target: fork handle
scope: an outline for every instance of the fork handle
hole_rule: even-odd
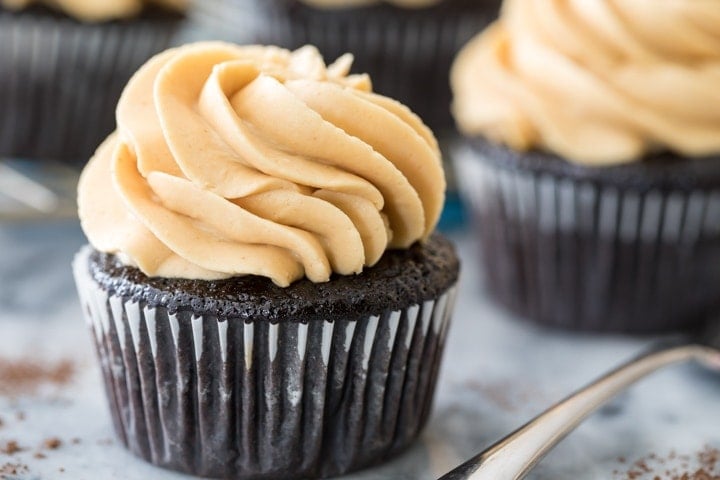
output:
[[[674,345],[658,345],[569,396],[489,448],[443,476],[438,480],[518,480],[524,478],[531,469],[556,445],[572,431],[588,416],[616,395],[637,381],[666,366],[691,360],[713,363],[718,362],[718,352],[710,348],[685,341]]]

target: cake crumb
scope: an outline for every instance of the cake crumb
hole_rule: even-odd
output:
[[[0,453],[7,455],[13,455],[24,450],[19,445],[17,441],[13,440],[9,440],[2,445],[0,445]]]
[[[29,470],[27,465],[16,463],[6,463],[0,465],[0,479],[4,480],[9,478],[10,475],[17,475],[27,473]]]
[[[616,480],[720,480],[720,450],[708,445],[694,455],[679,454],[674,450],[665,456],[652,453],[643,458],[636,460],[625,472],[616,470],[612,473]],[[626,462],[622,456],[616,460],[621,464]]]
[[[39,387],[46,384],[65,385],[71,381],[76,371],[75,363],[71,360],[65,359],[45,364],[33,359],[8,359],[0,358],[0,395],[15,396],[34,393]]]
[[[45,449],[54,450],[58,449],[62,444],[62,442],[59,438],[55,437],[44,439],[43,446]]]

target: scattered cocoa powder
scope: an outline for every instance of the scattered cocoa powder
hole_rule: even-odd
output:
[[[7,479],[11,475],[17,475],[27,473],[29,470],[27,465],[16,463],[7,463],[3,464],[0,464],[0,479]]]
[[[54,450],[58,449],[62,444],[62,442],[59,438],[55,437],[52,437],[45,440],[44,439],[43,446],[45,449]]]
[[[693,456],[689,455],[679,455],[674,450],[664,457],[653,453],[636,461],[625,471],[616,470],[612,473],[616,479],[621,480],[720,480],[720,450],[707,446]],[[621,457],[617,459],[619,463],[626,463],[625,458]]]
[[[26,415],[24,412],[20,411],[19,410],[16,414],[16,420],[19,421],[23,421],[26,419]]]
[[[522,386],[517,382],[507,381],[487,382],[481,382],[474,380],[470,380],[465,382],[464,386],[477,393],[487,401],[506,412],[513,413],[520,411],[529,404],[543,402],[547,400],[547,395],[539,390],[526,386]]]
[[[13,455],[25,449],[19,446],[18,442],[14,440],[10,440],[0,445],[0,453],[7,455]]]
[[[41,452],[37,452],[32,456],[36,459],[43,459],[47,458],[46,455]]]
[[[32,359],[0,359],[0,395],[8,395],[13,396],[33,393],[41,386],[46,384],[63,385],[69,383],[75,372],[75,365],[73,361],[67,359],[47,364],[44,364]]]

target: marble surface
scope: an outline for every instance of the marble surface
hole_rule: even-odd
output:
[[[40,223],[0,223],[0,361],[32,358],[46,363],[70,359],[77,367],[72,381],[64,386],[45,385],[31,394],[11,395],[0,386],[0,450],[12,439],[24,450],[11,455],[0,453],[0,472],[7,463],[27,466],[17,474],[0,473],[0,478],[29,480],[40,479],[179,479],[188,477],[154,468],[126,453],[114,438],[89,338],[82,321],[69,266],[73,254],[84,241],[76,222],[66,220]],[[455,465],[490,444],[581,385],[643,349],[655,339],[578,335],[538,329],[508,316],[485,298],[475,266],[477,260],[469,233],[453,233],[464,263],[462,284],[431,421],[418,442],[409,451],[385,466],[343,477],[347,480],[427,480],[436,478]],[[589,419],[530,474],[533,479],[641,479],[668,478],[662,472],[687,462],[692,471],[697,454],[707,445],[720,449],[720,377],[688,365],[668,369],[634,387]],[[633,461],[656,454],[665,464],[637,477],[627,476]],[[57,436],[63,443],[55,450],[42,449],[43,440]],[[34,458],[39,450],[46,458]]]

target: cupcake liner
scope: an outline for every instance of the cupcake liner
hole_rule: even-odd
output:
[[[255,321],[196,314],[189,310],[169,311],[166,307],[131,300],[100,288],[88,271],[88,248],[76,257],[74,271],[81,300],[96,345],[116,431],[122,442],[135,454],[159,466],[203,476],[242,479],[328,477],[373,464],[399,452],[415,439],[427,420],[431,405],[442,351],[456,291],[454,286],[434,300],[350,322],[341,318],[307,323]]]
[[[375,92],[394,98],[407,105],[435,130],[452,129],[454,125],[450,113],[451,98],[448,75],[452,60],[462,46],[497,16],[499,2],[489,1],[480,2],[446,1],[435,7],[416,9],[401,8],[384,5],[343,9],[315,9],[289,0],[262,0],[261,12],[266,20],[266,24],[259,33],[262,42],[276,44],[293,49],[308,44],[316,45],[328,62],[349,51],[355,56],[353,71],[370,73]]]
[[[0,79],[0,157],[58,159],[79,164],[84,163],[104,137],[111,133],[115,126],[114,110],[122,90],[132,74],[151,56],[169,46],[177,20],[147,18],[102,24],[84,24],[58,14],[42,10],[14,13],[0,9],[0,69],[4,72]]]
[[[684,182],[682,168],[666,182],[636,181],[628,177],[600,174],[595,178],[566,174],[554,168],[534,169],[508,165],[484,158],[473,149],[458,154],[456,160],[461,190],[469,201],[468,207],[477,227],[488,288],[498,301],[523,317],[548,326],[599,331],[654,332],[691,327],[720,308],[720,188]]]

